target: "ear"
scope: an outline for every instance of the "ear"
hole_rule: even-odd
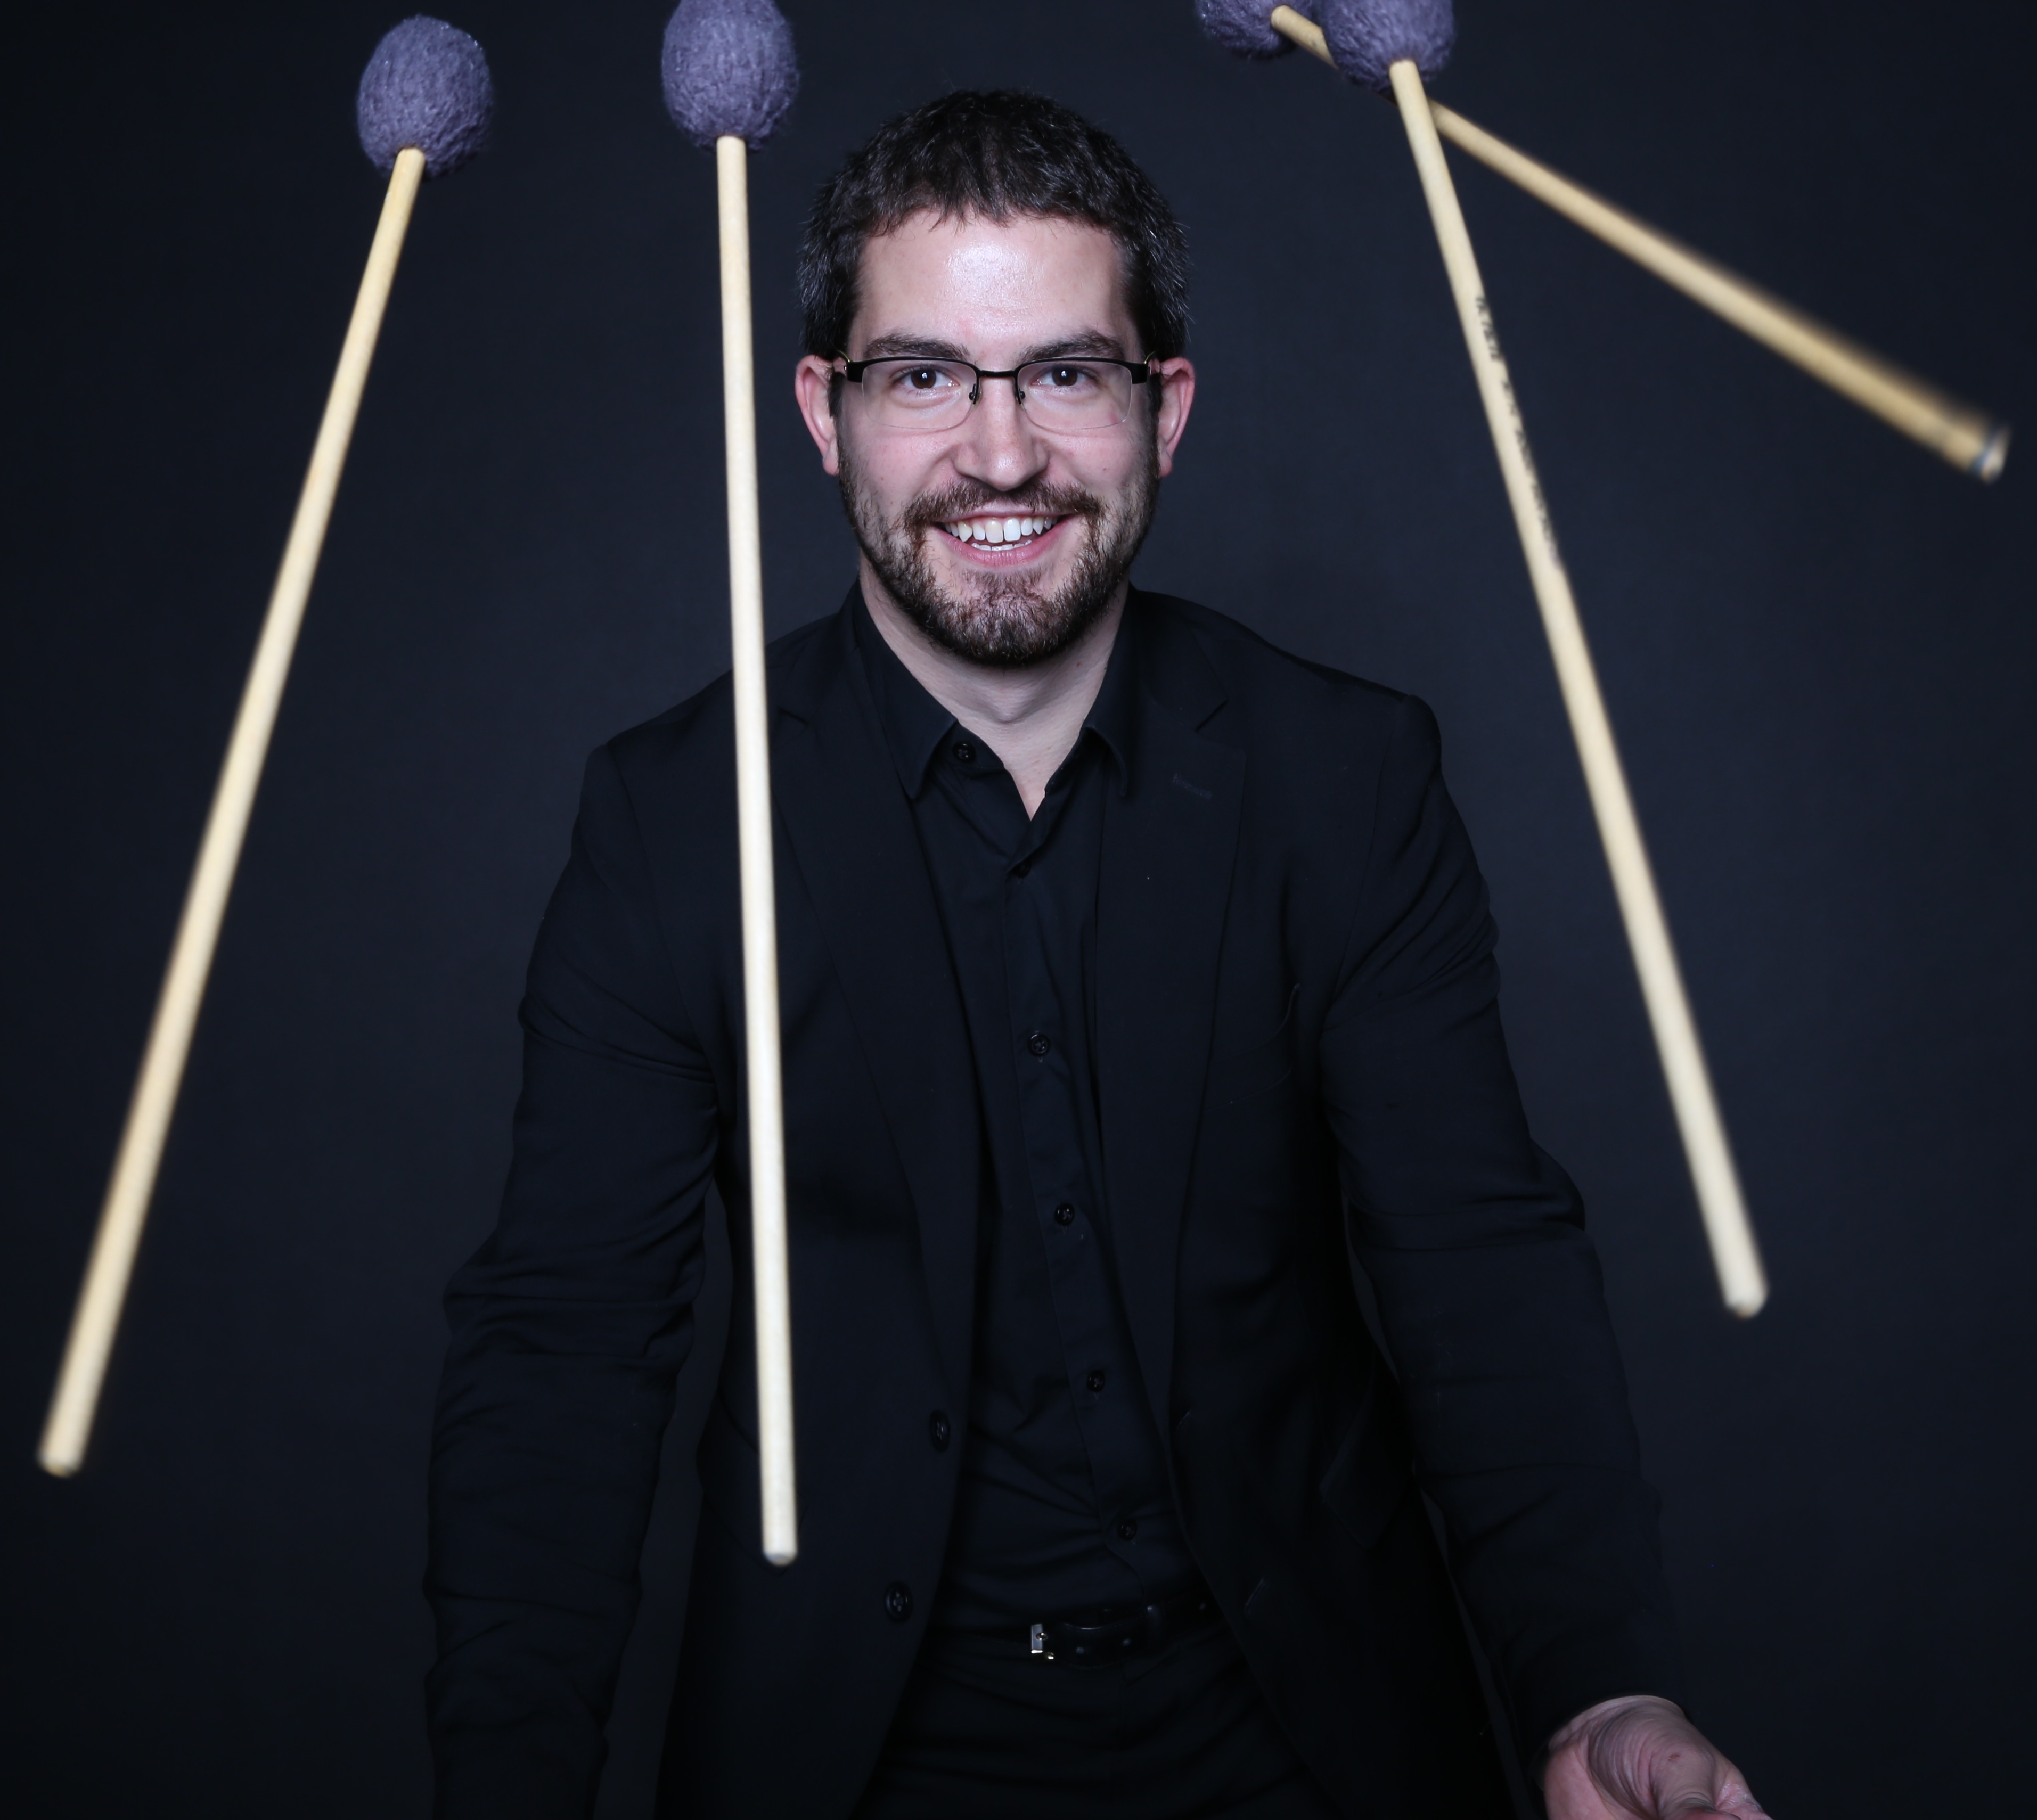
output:
[[[836,376],[832,364],[812,355],[803,357],[795,372],[796,397],[807,425],[821,454],[824,471],[831,477],[840,474],[839,424],[830,406],[830,394]]]
[[[1163,478],[1172,471],[1174,452],[1185,429],[1195,395],[1196,374],[1192,362],[1181,356],[1155,363],[1155,379],[1151,383],[1161,387],[1155,419],[1158,473]]]

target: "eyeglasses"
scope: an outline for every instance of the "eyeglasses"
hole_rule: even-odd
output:
[[[1035,361],[1008,371],[984,370],[966,361],[911,357],[836,361],[836,371],[859,386],[874,422],[891,430],[935,432],[955,429],[966,421],[987,379],[1011,379],[1018,408],[1037,429],[1056,432],[1102,430],[1123,424],[1129,416],[1136,387],[1159,379],[1149,361],[1138,362],[1085,355]]]

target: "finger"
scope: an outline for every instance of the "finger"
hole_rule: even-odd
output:
[[[1587,1754],[1589,1773],[1610,1810],[1619,1814],[1632,1814],[1639,1820],[1734,1820],[1719,1809],[1729,1766],[1680,1716],[1668,1723],[1652,1714],[1635,1713],[1605,1727]]]
[[[1650,1820],[1769,1820],[1767,1811],[1742,1784],[1736,1784],[1711,1792],[1662,1796],[1642,1811]]]
[[[1574,1743],[1552,1756],[1544,1773],[1543,1791],[1550,1820],[1642,1820],[1635,1811],[1625,1804],[1608,1798],[1590,1773],[1581,1743]]]
[[[1715,1811],[1733,1820],[1768,1820],[1767,1811],[1753,1795],[1745,1779],[1734,1765],[1722,1758],[1718,1760],[1719,1788],[1713,1798]]]

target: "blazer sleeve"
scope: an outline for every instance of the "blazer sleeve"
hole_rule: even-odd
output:
[[[1642,1479],[1623,1373],[1578,1191],[1561,1168],[1531,1141],[1499,1023],[1494,927],[1468,836],[1442,784],[1437,727],[1425,704],[1408,700],[1387,746],[1363,885],[1322,1040],[1325,1108],[1338,1143],[1355,1247],[1371,1281],[1414,1430],[1419,1479],[1442,1512],[1455,1577],[1510,1704],[1522,1757],[1532,1763],[1562,1724],[1602,1699],[1639,1692],[1681,1699],[1681,1668],[1657,1538],[1656,1498]]]
[[[703,1265],[703,1210],[721,1129],[714,1078],[688,1020],[662,939],[644,847],[622,775],[606,750],[590,761],[570,855],[539,932],[521,1011],[525,1059],[510,1175],[495,1231],[452,1281],[444,1299],[452,1336],[439,1394],[432,1459],[428,1595],[436,1615],[440,1652],[426,1686],[440,1814],[452,1820],[578,1816],[591,1811],[605,1749],[603,1732],[638,1595],[638,1562],[678,1369],[689,1351]]]

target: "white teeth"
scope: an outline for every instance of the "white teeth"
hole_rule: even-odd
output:
[[[992,546],[1015,544],[1026,538],[1041,535],[1053,528],[1059,520],[1047,516],[1034,515],[987,519],[964,519],[948,524],[943,527],[960,541],[980,542]]]

